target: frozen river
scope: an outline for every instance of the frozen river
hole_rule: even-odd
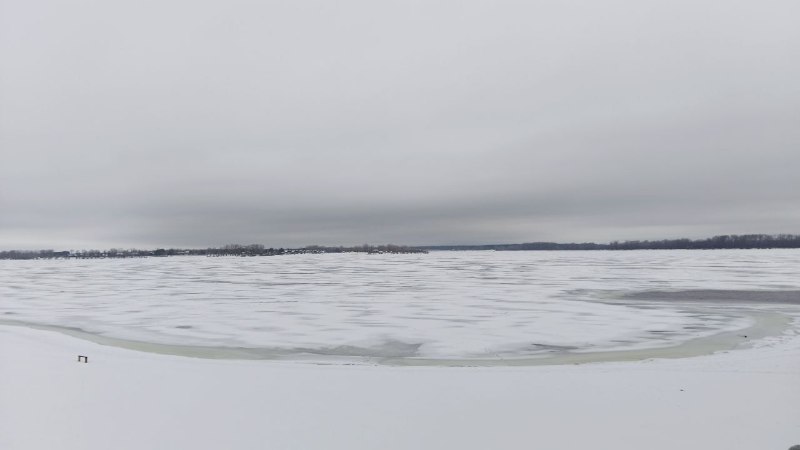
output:
[[[495,361],[532,360],[614,352],[656,356],[659,349],[724,348],[734,338],[776,332],[800,307],[800,250],[723,250],[715,251],[652,251],[438,252],[415,255],[320,254],[246,258],[238,257],[183,257],[127,259],[0,261],[0,322],[53,328],[103,342],[146,350],[211,357],[252,358],[352,358],[391,361]]]

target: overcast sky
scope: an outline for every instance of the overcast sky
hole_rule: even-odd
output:
[[[208,246],[236,242],[283,246],[374,243],[434,244],[551,241],[599,241],[759,232],[800,232],[800,2],[793,0],[519,1],[231,0],[0,0],[0,248],[59,248],[151,246]]]

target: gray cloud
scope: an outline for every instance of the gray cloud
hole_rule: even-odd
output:
[[[252,2],[246,1],[72,2],[4,0],[0,5],[0,247],[172,245],[203,246],[238,241],[279,246],[374,242],[419,244],[653,238],[727,233],[800,231],[800,149],[800,34],[796,22],[800,6],[791,0],[759,4],[744,1],[570,2]]]

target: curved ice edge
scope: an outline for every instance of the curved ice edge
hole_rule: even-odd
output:
[[[326,348],[298,348],[292,349],[270,348],[197,346],[154,343],[116,338],[92,333],[78,328],[0,319],[0,325],[15,326],[57,332],[99,344],[131,350],[165,355],[211,359],[304,361],[318,363],[376,364],[395,366],[465,366],[469,367],[562,365],[607,362],[637,361],[658,358],[674,359],[707,355],[721,351],[732,350],[754,340],[783,334],[794,320],[789,314],[772,311],[745,311],[753,321],[748,327],[722,331],[712,335],[693,338],[670,346],[646,348],[594,351],[550,353],[534,356],[483,358],[430,358],[413,356],[419,345],[396,342],[385,343],[378,351],[394,351],[394,355],[375,356],[376,349],[363,349],[358,347],[342,346]]]

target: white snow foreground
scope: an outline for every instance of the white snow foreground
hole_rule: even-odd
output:
[[[210,360],[150,354],[100,345],[56,333],[0,325],[0,450],[244,449],[613,449],[784,450],[800,442],[800,338],[796,327],[784,336],[761,340],[750,348],[700,357],[670,360],[536,367],[451,368],[324,365],[294,362]],[[89,356],[89,364],[77,363],[78,354]]]

